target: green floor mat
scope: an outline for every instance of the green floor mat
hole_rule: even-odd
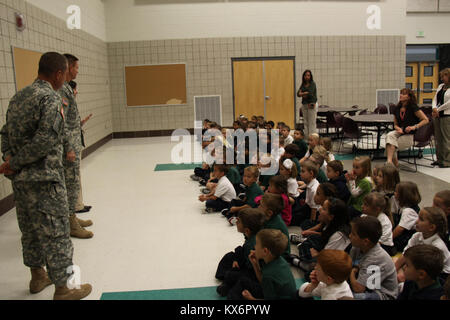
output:
[[[201,163],[185,163],[181,164],[159,164],[155,167],[154,171],[166,171],[185,170],[192,170],[197,167],[201,166]]]
[[[219,296],[216,291],[217,286],[213,286],[209,287],[185,288],[160,290],[141,291],[119,292],[102,293],[100,300],[225,300],[225,298]],[[304,282],[305,279],[296,279],[296,285],[298,289]]]

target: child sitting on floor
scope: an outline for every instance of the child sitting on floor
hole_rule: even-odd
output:
[[[288,196],[287,187],[287,181],[284,176],[278,175],[271,178],[269,182],[269,186],[266,193],[269,193],[281,195],[282,199],[283,199],[284,207],[281,213],[281,219],[285,222],[286,226],[290,225],[292,218],[292,204],[294,203],[294,199]],[[262,196],[258,196],[255,200],[256,204],[261,200]]]
[[[319,206],[314,201],[315,194],[318,187],[319,183],[316,178],[318,171],[318,166],[313,162],[309,160],[304,161],[301,169],[301,179],[303,180],[298,182],[298,186],[306,190],[305,193],[305,202],[303,203],[298,199],[294,205],[293,210],[293,225],[302,226],[305,221],[310,224],[312,222],[316,221],[317,213]]]
[[[392,224],[393,222],[391,214],[386,214],[386,212],[389,212],[389,203],[387,198],[382,193],[376,192],[371,192],[363,199],[362,213],[361,217],[366,216],[371,216],[377,218],[381,224],[382,228],[382,234],[379,242],[381,246],[390,256],[394,256],[396,252],[393,241],[392,228]]]
[[[363,200],[365,196],[371,192],[372,188],[372,182],[370,176],[372,172],[371,167],[371,161],[369,157],[364,156],[362,157],[356,157],[353,162],[353,171],[345,175],[347,181],[347,185],[351,195],[350,199],[348,203],[350,208],[349,214],[351,219],[352,219],[361,215],[362,207]]]
[[[230,206],[232,200],[236,198],[236,194],[235,190],[233,186],[226,176],[228,169],[226,165],[218,164],[214,166],[214,175],[218,180],[214,195],[200,195],[198,199],[202,202],[206,202],[206,206],[205,213],[211,213],[216,211],[220,211]]]
[[[316,258],[321,250],[325,249],[348,250],[350,243],[349,235],[350,231],[349,217],[346,204],[341,200],[331,197],[326,200],[321,208],[319,217],[320,227],[317,231],[321,235],[313,234],[309,235],[307,239],[298,245],[299,256],[290,255],[290,260],[292,264],[306,272],[312,271]]]
[[[350,191],[348,190],[347,183],[346,179],[344,175],[344,168],[342,162],[337,160],[333,160],[335,161],[330,161],[327,165],[327,176],[330,182],[336,187],[337,191],[337,197],[347,203],[350,197]]]
[[[443,273],[440,276],[441,283],[443,284],[447,278],[450,271],[450,253],[444,241],[447,231],[447,220],[445,215],[440,208],[426,207],[420,211],[416,226],[417,233],[413,234],[404,250],[404,252],[411,247],[421,244],[428,244],[437,247],[442,253],[444,257]],[[400,283],[404,280],[403,275],[400,271],[405,262],[404,255],[396,259],[395,263],[398,274],[398,279]]]
[[[243,200],[239,200],[235,199],[231,201],[230,208],[222,209],[222,214],[227,218],[229,223],[233,225],[236,219],[234,219],[239,211],[246,208],[254,208],[258,205],[255,202],[255,197],[263,194],[263,192],[257,183],[259,175],[259,169],[255,166],[251,166],[244,169],[244,173],[243,182],[246,187],[245,193],[245,197]]]
[[[300,129],[296,129],[294,132],[294,139],[293,143],[295,144],[299,147],[299,151],[297,155],[296,156],[299,160],[303,158],[308,150],[308,146],[304,139],[304,134],[303,130]]]
[[[450,251],[450,189],[448,190],[444,190],[437,193],[436,194],[433,199],[433,207],[437,207],[443,210],[447,218],[447,233],[445,242]]]
[[[315,133],[309,135],[308,146],[309,147],[308,150],[305,155],[300,161],[300,165],[304,164],[303,163],[303,161],[307,160],[313,153],[314,148],[319,145],[320,141],[320,137],[319,134]]]
[[[252,250],[249,256],[251,262],[260,286],[259,291],[252,288],[244,288],[242,295],[244,299],[249,300],[263,299],[267,300],[282,299],[295,299],[296,291],[296,286],[295,281],[288,263],[283,258],[281,255],[285,250],[288,245],[288,240],[285,234],[278,230],[270,229],[263,229],[257,233],[256,239],[255,250]],[[258,260],[263,260],[264,264],[261,266]]]
[[[348,279],[352,270],[352,261],[349,255],[345,251],[339,250],[324,249],[319,254],[317,258],[317,263],[314,270],[310,275],[311,282],[305,282],[299,289],[298,293],[301,298],[319,297],[323,300],[336,300],[344,297],[353,298],[353,294],[346,280]]]
[[[416,183],[408,181],[397,183],[395,194],[396,201],[400,208],[398,211],[393,214],[394,223],[393,226],[393,240],[397,251],[403,252],[409,240],[416,231],[415,227],[420,209],[418,205],[421,201],[421,197]]]
[[[314,234],[320,236],[321,232],[319,231],[324,227],[316,220],[310,224],[304,223],[302,225],[302,231],[301,235],[294,234],[290,234],[290,241],[294,244],[298,244],[302,242],[306,237]],[[316,191],[314,198],[314,202],[321,207],[324,205],[325,201],[332,197],[336,199],[336,189],[333,184],[328,183],[324,183],[319,185]],[[319,210],[320,213],[320,207]]]
[[[223,281],[222,285],[218,286],[217,291],[221,296],[227,296],[229,292],[241,277],[248,277],[252,279],[256,279],[253,270],[253,268],[248,257],[251,250],[254,250],[257,232],[262,228],[265,218],[264,213],[257,209],[247,208],[240,211],[236,222],[237,230],[240,233],[244,234],[245,241],[243,245],[238,247],[232,252],[227,253],[220,261],[217,269],[215,277],[219,280]],[[234,296],[232,292],[230,296],[231,298]]]
[[[355,218],[351,223],[352,229],[350,236],[352,247],[350,253],[354,266],[350,276],[350,284],[356,300],[393,300],[397,298],[398,294],[398,287],[397,276],[395,266],[389,254],[380,246],[379,241],[382,234],[382,227],[377,218],[369,216]],[[375,271],[376,279],[372,276]]]
[[[275,229],[279,230],[287,236],[288,240],[288,245],[282,255],[285,259],[289,259],[290,253],[290,249],[289,234],[288,229],[281,217],[281,213],[284,207],[283,199],[281,195],[269,193],[265,193],[262,198],[260,202],[259,209],[264,212],[266,217],[266,221],[264,222],[263,229]]]
[[[407,249],[404,254],[405,264],[405,271],[404,271],[406,280],[401,293],[398,298],[398,300],[440,300],[443,294],[443,289],[437,279],[443,268],[443,252],[436,247],[431,245],[421,244]]]
[[[327,162],[334,161],[335,159],[335,157],[333,153],[332,152],[332,142],[331,138],[327,137],[324,137],[320,139],[320,146],[323,146],[327,152],[327,157],[324,158],[328,158]]]

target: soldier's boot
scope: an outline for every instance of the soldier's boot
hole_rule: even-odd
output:
[[[84,239],[92,238],[94,234],[90,231],[86,230],[81,226],[80,225],[75,215],[76,214],[71,214],[69,218],[70,224],[70,236],[77,238]]]
[[[79,289],[73,288],[75,289],[70,289],[66,286],[62,287],[57,287],[55,288],[55,292],[53,298],[55,300],[80,300],[84,298],[90,294],[92,290],[92,286],[89,284],[82,284]]]
[[[93,222],[90,220],[85,220],[79,219],[78,217],[76,218],[80,226],[84,228],[84,227],[88,227],[93,225]]]
[[[42,268],[30,268],[32,277],[29,285],[29,289],[31,294],[35,294],[40,292],[48,286],[52,284],[52,282],[48,276],[48,275],[44,268],[40,267]]]

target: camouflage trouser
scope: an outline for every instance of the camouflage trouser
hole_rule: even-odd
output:
[[[80,155],[78,152],[76,155],[76,159],[73,163],[66,160],[64,161],[65,177],[65,183],[67,191],[67,196],[69,209],[69,213],[74,213],[76,210],[79,195],[80,191]]]
[[[69,275],[67,272],[67,268],[72,265],[73,248],[70,236],[70,227],[69,223],[66,190],[63,184],[56,182],[12,182],[14,192],[17,216],[19,227],[22,233],[22,245],[24,264],[28,267],[42,267],[46,264],[49,277],[56,286],[65,286]]]

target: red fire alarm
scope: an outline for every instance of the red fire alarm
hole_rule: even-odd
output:
[[[18,31],[22,31],[26,28],[25,24],[25,20],[23,14],[17,13],[17,12],[15,13],[16,27]]]

